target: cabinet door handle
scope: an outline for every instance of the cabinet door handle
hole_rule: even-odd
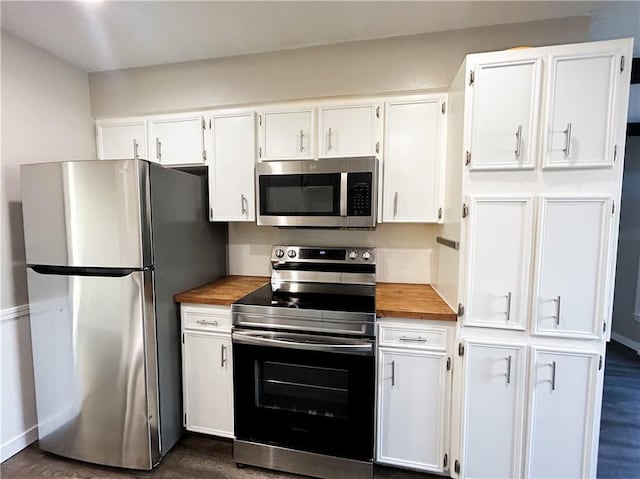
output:
[[[226,347],[223,343],[223,345],[221,345],[221,367],[224,368],[225,366],[226,360],[227,362],[225,351],[226,351]]]
[[[506,294],[507,302],[506,321],[509,322],[510,320],[511,311],[512,297],[512,292],[508,292],[507,296]]]
[[[218,321],[217,321],[198,320],[197,319],[196,323],[202,325],[209,325],[216,326],[218,325]]]
[[[330,127],[328,130],[328,143],[327,150],[331,150],[332,148],[332,130]]]
[[[393,214],[394,217],[397,216],[398,204],[398,192],[395,192],[394,195]]]
[[[507,363],[506,384],[509,385],[511,381],[512,360],[512,356],[510,355],[506,358]]]
[[[428,339],[420,336],[416,337],[412,337],[402,336],[398,339],[401,341],[410,342],[428,342]]]
[[[555,391],[556,385],[556,361],[552,361],[549,365],[551,366],[552,370],[552,376],[550,381],[551,383],[551,390],[554,391]]]
[[[391,361],[392,374],[391,377],[391,384],[393,388],[395,385],[395,361]]]
[[[556,321],[556,325],[558,326],[560,325],[560,321],[561,301],[561,296],[557,296],[554,300],[556,303],[556,313],[555,317]]]
[[[304,132],[301,128],[300,133],[300,150],[298,151],[303,152],[304,150],[304,140],[305,134],[304,136]]]
[[[566,157],[570,155],[571,142],[572,128],[572,124],[570,121],[567,125],[567,127],[563,132],[565,135],[565,147],[561,150],[565,153]]]
[[[156,144],[157,158],[159,162],[161,159],[162,154],[161,153],[161,143],[158,137],[156,137]]]
[[[138,144],[136,140],[137,139],[133,139],[133,145],[134,159],[138,160]]]
[[[246,198],[244,194],[241,194],[241,210],[242,214],[247,214],[247,209],[248,211],[247,204],[248,204]]]
[[[514,152],[517,158],[521,156],[521,150],[522,130],[522,125],[519,125],[517,129],[515,134],[516,138],[516,148]]]

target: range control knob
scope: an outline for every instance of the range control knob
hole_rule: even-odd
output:
[[[356,259],[358,255],[357,255],[356,251],[350,251],[349,254],[349,259],[354,260]]]
[[[279,258],[282,258],[284,255],[285,254],[283,250],[281,249],[277,249],[275,252],[275,256]]]
[[[366,251],[362,253],[362,258],[366,261],[368,261],[371,257],[371,256],[370,252]]]
[[[287,251],[289,252],[287,253],[290,258],[295,258],[296,256],[296,251],[291,249],[291,250]]]

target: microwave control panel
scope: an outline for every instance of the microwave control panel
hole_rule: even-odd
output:
[[[361,173],[349,173],[347,179],[347,186],[348,190],[347,197],[347,216],[371,216],[372,212],[372,186],[373,176],[371,172],[363,172]]]

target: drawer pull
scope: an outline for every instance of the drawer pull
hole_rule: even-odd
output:
[[[398,339],[401,341],[412,342],[424,342],[424,343],[428,342],[428,339],[420,336],[416,337],[412,337],[402,336]]]
[[[198,320],[197,319],[196,323],[202,325],[207,325],[218,326],[218,321],[217,321]]]

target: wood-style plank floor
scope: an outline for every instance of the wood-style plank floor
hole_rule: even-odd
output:
[[[6,461],[0,467],[0,478],[5,479],[108,479],[246,479],[294,479],[302,476],[274,472],[250,467],[238,469],[232,459],[232,445],[230,441],[224,441],[202,436],[187,434],[179,442],[156,469],[150,472],[135,472],[105,467],[95,466],[42,453],[35,443]],[[375,467],[375,479],[441,479],[441,477],[380,467]]]
[[[640,357],[636,352],[613,341],[608,344],[606,357],[598,464],[598,479],[621,478],[640,478]]]

